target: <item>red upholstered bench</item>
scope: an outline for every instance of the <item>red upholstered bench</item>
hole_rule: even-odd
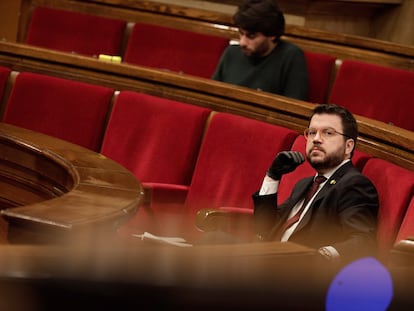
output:
[[[329,100],[331,102],[348,108],[352,113],[395,125],[408,130],[414,131],[414,107],[411,102],[414,97],[414,72],[371,64],[358,61],[349,60],[345,60],[339,68],[334,82],[332,88]]]
[[[187,194],[207,121],[211,111],[209,109],[176,101],[141,93],[129,91],[121,91],[117,97],[108,123],[102,147],[101,153],[125,166],[139,179],[147,193],[148,199],[152,202],[176,202],[183,203]],[[119,232],[124,234],[130,231],[147,231],[152,229],[152,212],[144,205],[127,225]]]
[[[413,196],[407,209],[405,214],[401,225],[399,229],[397,237],[395,242],[397,243],[403,239],[412,238],[414,237],[414,196]]]
[[[99,151],[114,90],[110,88],[81,82],[28,72],[21,72],[16,78],[8,100],[3,118],[4,122],[63,139],[90,149],[94,151]]]
[[[202,208],[221,208],[251,213],[252,207],[251,194],[256,191],[264,177],[264,173],[278,151],[289,149],[298,133],[289,129],[244,117],[226,113],[214,113],[207,128],[194,171],[193,176],[185,204],[163,204],[163,202],[152,202],[151,206],[158,222],[151,233],[162,235],[181,235],[191,239],[196,239],[199,233],[194,224],[195,214]]]
[[[126,21],[107,18],[90,14],[69,11],[44,7],[37,7],[33,12],[25,42],[32,45],[67,52],[72,52],[85,55],[96,56],[100,54],[121,55],[124,36],[126,28]]]
[[[308,101],[312,103],[316,103],[321,104],[326,103],[328,96],[331,81],[333,74],[335,63],[336,58],[330,55],[308,51],[304,51],[306,59],[309,77],[309,92]]]
[[[166,27],[151,24],[137,23],[134,26],[129,37],[129,41],[125,52],[124,61],[129,63],[188,74],[206,78],[210,78],[213,73],[222,53],[228,44],[229,39],[222,37]]]
[[[385,261],[388,260],[389,251],[396,241],[403,219],[414,193],[414,172],[403,168],[399,166],[378,158],[373,158],[367,162],[363,169],[363,174],[370,178],[377,189],[379,196],[380,210],[379,208],[377,237],[379,248],[379,258]]]

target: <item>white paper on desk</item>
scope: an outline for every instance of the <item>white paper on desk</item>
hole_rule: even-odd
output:
[[[152,234],[148,232],[144,232],[143,234],[133,234],[134,237],[138,237],[142,240],[147,240],[176,246],[183,247],[192,247],[193,245],[189,243],[184,239],[180,237],[173,237],[157,236]]]

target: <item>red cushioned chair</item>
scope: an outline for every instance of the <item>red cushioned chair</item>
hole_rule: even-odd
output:
[[[226,38],[183,30],[148,24],[140,23],[136,23],[131,32],[125,54],[124,60],[129,63],[177,72],[193,75],[206,78],[210,78],[213,73],[221,55],[228,44],[229,40]]]
[[[91,56],[97,56],[100,54],[121,55],[122,51],[122,45],[126,28],[126,21],[118,20],[82,13],[44,7],[36,7],[33,12],[25,42],[32,45],[67,52],[73,52],[79,54]]]
[[[340,67],[332,87],[329,102],[347,107],[352,113],[395,125],[408,130],[414,131],[414,126],[412,98],[414,98],[414,72],[371,64],[350,60],[345,60]]]
[[[106,121],[114,91],[109,88],[91,84],[27,72],[18,73],[8,100],[3,118],[4,122],[60,138],[98,152],[102,142]]]
[[[288,197],[295,184],[301,179],[310,176],[315,175],[315,171],[306,160],[302,165],[298,166],[293,172],[283,175],[278,189],[278,203],[280,204],[284,202]],[[372,156],[360,151],[355,150],[352,159],[352,161],[355,167],[362,171],[365,164]],[[291,150],[300,151],[306,158],[306,140],[304,136],[300,134],[297,138],[293,144]]]
[[[242,217],[246,214],[251,217],[253,205],[251,195],[260,188],[265,172],[272,161],[276,153],[282,150],[289,150],[298,133],[282,127],[235,115],[224,113],[214,113],[208,126],[196,165],[184,208],[178,216],[179,221],[172,222],[163,221],[163,227],[157,233],[163,235],[171,235],[178,234],[195,239],[200,237],[194,223],[196,213],[202,209],[220,209],[225,213],[229,212],[234,215]],[[250,224],[240,226],[229,229],[252,238]],[[167,211],[172,208],[167,205],[160,205],[153,208],[159,212]],[[167,219],[161,216],[161,220]],[[242,222],[236,222],[239,226]]]
[[[379,246],[379,258],[383,260],[388,260],[389,251],[393,245],[396,239],[398,231],[402,222],[403,218],[414,192],[414,174],[413,172],[381,159],[374,158],[367,161],[362,171],[374,184],[379,194],[379,200],[380,206],[378,220],[379,218],[378,227],[377,238]]]
[[[325,54],[307,51],[304,52],[306,59],[308,69],[309,77],[309,93],[308,100],[309,102],[321,104],[326,103],[328,97],[328,93],[335,64],[335,57]]]
[[[407,209],[405,214],[396,239],[396,243],[404,239],[410,238],[414,238],[414,196],[413,196]]]
[[[102,146],[101,153],[122,164],[133,173],[139,179],[146,190],[151,201],[162,202],[176,202],[183,203],[188,190],[207,120],[210,114],[210,109],[187,104],[168,99],[130,91],[121,91],[117,97],[110,117]],[[143,206],[136,215],[120,230],[120,234],[128,234],[128,232],[145,231],[150,230],[153,222],[152,215],[147,206]]]
[[[11,72],[11,69],[6,67],[0,67],[0,103],[2,102],[2,98],[3,94],[6,84],[7,81]],[[1,112],[1,108],[0,110]]]

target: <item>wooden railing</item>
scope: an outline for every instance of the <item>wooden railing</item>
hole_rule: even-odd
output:
[[[62,53],[15,43],[0,42],[0,65],[6,66],[16,71],[30,71],[108,86],[118,90],[132,90],[155,95],[210,108],[217,111],[225,111],[276,124],[293,129],[301,133],[306,126],[314,104],[287,98],[273,94],[262,92],[201,78],[125,64],[118,64],[100,61],[93,58]],[[414,171],[414,133],[394,126],[357,115],[360,133],[358,144],[358,149]]]
[[[2,190],[0,194],[1,215],[8,223],[7,237],[3,239],[11,243],[28,243],[63,242],[79,236],[87,239],[94,235],[113,234],[119,226],[136,212],[143,195],[141,186],[134,176],[122,166],[103,156],[81,147],[49,136],[0,123],[0,185]]]

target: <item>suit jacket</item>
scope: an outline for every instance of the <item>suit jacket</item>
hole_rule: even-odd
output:
[[[376,237],[377,217],[379,205],[377,191],[371,181],[354,167],[351,162],[347,162],[337,170],[325,184],[315,197],[309,209],[288,240],[293,242],[314,248],[318,248],[329,245],[335,247],[341,256],[349,256],[374,255],[376,250]],[[277,230],[287,219],[291,210],[299,200],[304,197],[313,180],[313,176],[300,180],[294,187],[290,196],[283,204],[276,206],[277,194],[259,196],[257,191],[253,196],[256,232],[266,240],[272,240]]]

